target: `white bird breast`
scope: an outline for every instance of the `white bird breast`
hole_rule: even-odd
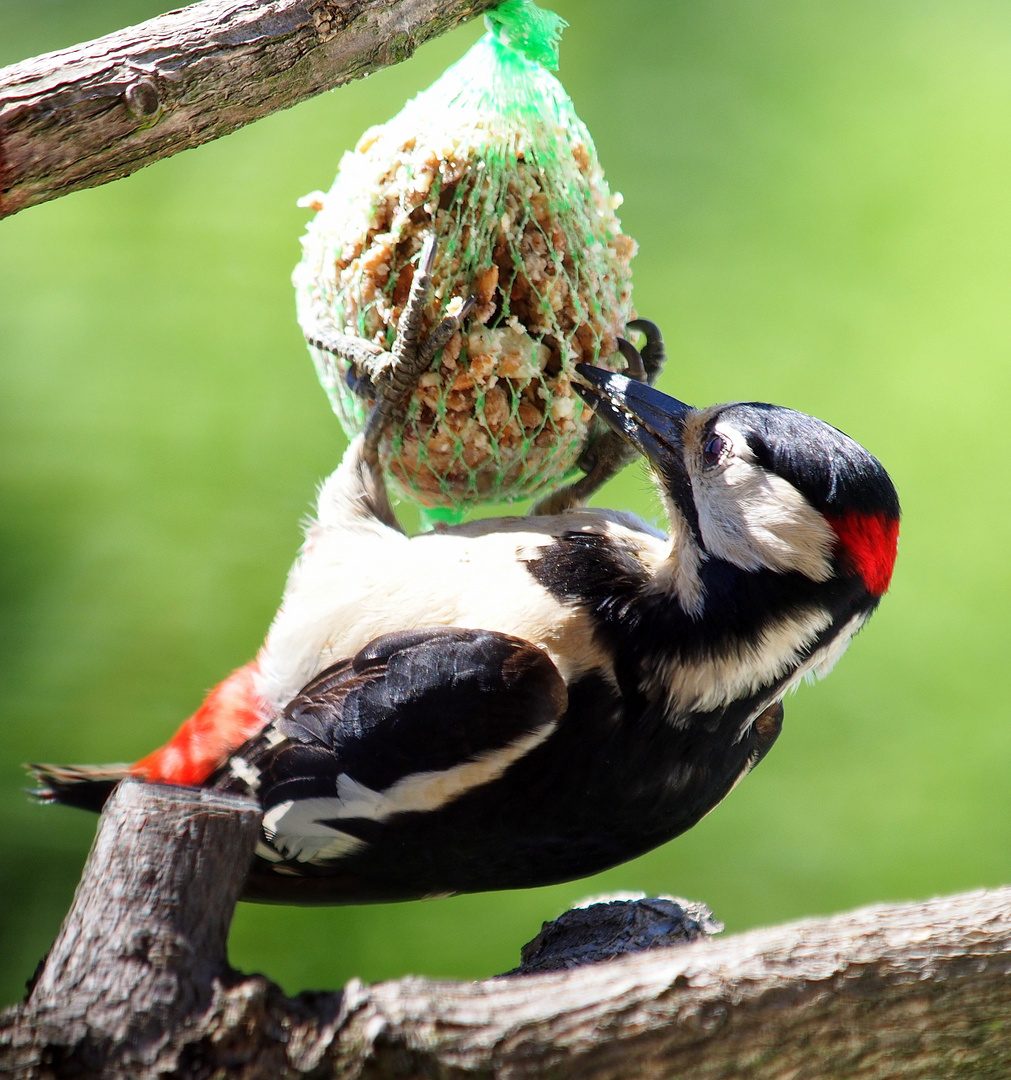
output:
[[[291,571],[283,601],[260,656],[259,693],[277,709],[283,708],[309,680],[330,665],[353,655],[374,639],[387,633],[438,626],[491,630],[519,637],[546,650],[567,683],[591,668],[611,672],[610,658],[595,641],[592,618],[577,606],[560,601],[534,579],[525,563],[564,529],[622,535],[634,541],[649,561],[659,565],[669,556],[670,544],[643,526],[643,532],[631,529],[624,516],[583,510],[558,518],[509,518],[480,522],[410,538],[378,522],[350,529],[335,524],[314,526],[304,551]]]

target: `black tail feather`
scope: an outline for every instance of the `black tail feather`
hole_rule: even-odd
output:
[[[119,782],[129,774],[129,765],[121,764],[102,766],[60,766],[45,764],[30,764],[25,766],[40,786],[29,793],[41,802],[62,804],[100,813],[106,802]]]

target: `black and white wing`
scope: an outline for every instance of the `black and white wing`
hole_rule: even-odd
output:
[[[487,790],[552,735],[567,707],[565,684],[547,653],[525,641],[496,632],[455,628],[434,628],[382,636],[353,657],[328,668],[304,688],[272,725],[238,749],[211,781],[213,787],[256,795],[264,809],[262,836],[247,886],[246,898],[292,903],[327,903],[410,898],[462,889],[475,859],[484,857],[480,828],[469,834],[466,817],[467,800]]]

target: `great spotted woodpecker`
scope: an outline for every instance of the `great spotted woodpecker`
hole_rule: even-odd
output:
[[[165,747],[131,766],[96,770],[36,766],[45,798],[98,809],[121,775],[250,793],[263,803],[263,828],[246,897],[291,904],[378,901],[550,884],[597,872],[648,850],[687,830],[721,801],[769,750],[781,730],[783,695],[804,677],[825,675],[872,613],[889,584],[897,545],[899,506],[893,485],[880,463],[847,435],[810,416],[768,404],[736,403],[696,409],[649,386],[634,348],[621,344],[639,379],[580,365],[581,395],[614,434],[599,441],[589,477],[534,516],[474,522],[408,538],[397,525],[377,463],[378,435],[397,402],[432,355],[415,331],[363,378],[382,406],[320,491],[316,516],[288,580],[283,601],[257,659],[225,680]],[[568,506],[623,462],[618,442],[647,457],[670,521],[670,538],[630,514]],[[651,375],[659,366],[663,343],[644,323]],[[425,254],[411,302],[425,299]],[[330,340],[329,348],[363,357],[350,343]]]

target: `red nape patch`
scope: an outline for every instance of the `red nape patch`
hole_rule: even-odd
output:
[[[259,732],[267,722],[266,710],[254,687],[254,679],[259,665],[254,661],[234,672],[209,693],[203,704],[179,729],[167,744],[131,766],[131,774],[150,781],[189,786],[200,785],[246,740]]]
[[[843,550],[843,563],[862,578],[868,591],[875,596],[880,596],[886,591],[889,585],[897,552],[899,521],[882,513],[866,513],[855,511],[840,517],[828,517],[829,523],[837,535]]]

